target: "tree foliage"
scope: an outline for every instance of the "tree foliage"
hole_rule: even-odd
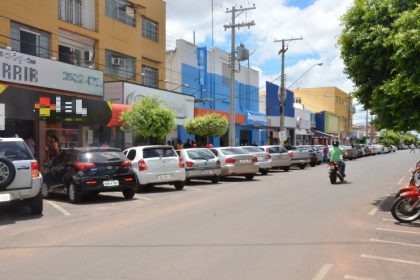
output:
[[[200,116],[190,120],[185,124],[185,128],[188,133],[204,137],[214,136],[218,137],[223,136],[226,132],[228,128],[228,123],[226,117],[218,114],[205,114],[207,115]]]
[[[341,55],[344,61],[346,74],[352,79],[356,87],[354,94],[365,108],[371,110],[377,116],[374,124],[380,128],[393,129],[399,131],[420,130],[420,64],[417,60],[420,56],[420,6],[419,1],[411,0],[355,0],[354,4],[346,13],[342,19],[343,30],[339,38],[339,43],[341,47]]]
[[[136,133],[144,137],[151,137],[161,139],[171,132],[175,127],[175,115],[172,110],[163,106],[163,101],[155,97],[144,97],[141,101],[134,104],[132,109],[122,113],[120,118],[123,123],[123,129]]]
[[[391,130],[386,130],[388,131],[383,132],[380,138],[380,143],[384,144],[385,145],[396,145],[400,144],[400,140],[401,138],[399,134]]]

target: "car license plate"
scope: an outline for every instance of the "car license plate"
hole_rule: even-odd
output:
[[[12,201],[11,200],[11,195],[9,194],[0,194],[0,202]]]
[[[205,174],[212,174],[213,173],[212,170],[204,170],[200,173]]]
[[[249,160],[245,159],[243,159],[238,161],[241,163],[249,163]]]
[[[117,186],[119,185],[119,181],[117,180],[109,180],[107,181],[103,181],[103,185],[107,187],[113,186]]]
[[[158,178],[160,180],[166,180],[171,178],[171,175],[159,175]]]
[[[258,157],[259,162],[260,161],[263,161],[264,159],[264,157]]]

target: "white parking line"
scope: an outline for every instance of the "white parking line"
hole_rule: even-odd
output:
[[[391,219],[383,218],[382,221],[392,222],[396,222],[396,220],[395,219]]]
[[[45,202],[53,207],[64,215],[66,216],[70,216],[71,214],[67,211],[55,203],[51,201],[45,200],[44,200]]]
[[[407,243],[403,242],[390,241],[375,239],[370,239],[371,242],[383,243],[388,244],[399,245],[404,246],[415,247],[419,247],[420,249],[420,244]]]
[[[402,176],[398,182],[399,185],[402,184],[405,179],[405,176]]]
[[[347,275],[346,275],[345,274],[344,279],[357,280],[376,280],[372,278],[359,277],[357,276]]]
[[[362,254],[361,256],[362,258],[366,258],[380,260],[393,262],[400,263],[416,265],[420,266],[420,262],[410,261],[411,260],[406,260],[391,258],[387,258],[378,256],[366,255]]]
[[[375,215],[378,210],[385,204],[386,200],[385,198],[381,203],[380,206],[374,208],[367,214],[370,216],[371,216]]]
[[[420,235],[420,232],[409,231],[401,230],[390,229],[382,228],[377,228],[378,231],[384,231],[393,232],[400,233],[415,234]]]
[[[196,191],[203,191],[205,190],[197,188],[191,187],[184,187],[184,189]]]
[[[144,200],[149,201],[152,199],[147,197],[137,195],[134,197]]]
[[[323,280],[324,278],[332,267],[334,265],[330,264],[324,264],[322,267],[315,276],[315,277],[312,278],[312,280]]]

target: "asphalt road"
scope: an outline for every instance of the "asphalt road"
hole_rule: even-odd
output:
[[[420,220],[410,225],[403,225],[395,222],[389,212],[393,194],[408,181],[411,169],[420,158],[420,153],[412,154],[407,151],[347,161],[347,182],[342,184],[330,185],[326,165],[303,169],[294,169],[289,172],[274,171],[265,176],[257,176],[252,183],[241,178],[225,180],[218,184],[197,181],[185,187],[184,191],[175,191],[172,186],[162,186],[153,190],[136,194],[135,199],[127,202],[120,193],[99,195],[78,205],[69,204],[64,196],[58,196],[44,201],[44,215],[39,217],[31,217],[26,208],[0,208],[0,279],[138,279],[158,280],[177,279],[236,279],[240,280],[285,279],[352,279],[356,280],[403,279],[418,279],[420,268]]]

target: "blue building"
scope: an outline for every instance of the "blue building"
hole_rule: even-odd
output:
[[[189,94],[195,97],[195,116],[204,115],[210,113],[218,113],[226,116],[229,122],[230,110],[230,74],[229,53],[216,48],[209,50],[205,47],[199,47],[184,40],[176,40],[176,49],[167,52],[166,63],[167,69],[165,82],[167,90],[179,91],[185,94]],[[258,71],[237,64],[237,73],[235,73],[235,145],[254,144],[260,145],[266,142],[265,128],[268,124],[267,114],[259,112],[259,75]],[[188,139],[193,139],[205,141],[187,133],[183,126],[178,126],[176,138],[184,142]],[[228,137],[229,131],[222,137],[211,137],[210,142],[216,146],[225,146],[229,145]]]

